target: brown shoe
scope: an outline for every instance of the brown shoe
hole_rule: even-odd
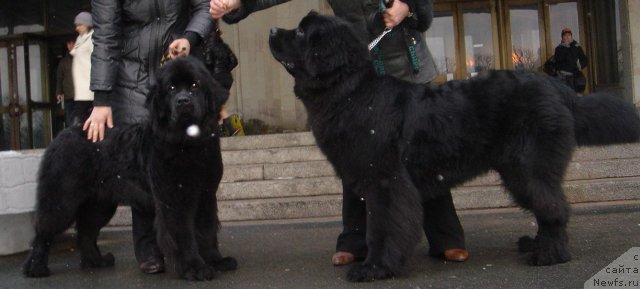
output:
[[[139,267],[142,272],[148,274],[154,274],[161,273],[165,271],[165,266],[164,261],[161,257],[155,256],[150,256],[144,261],[139,264]]]
[[[353,254],[349,252],[341,251],[337,251],[332,257],[332,263],[337,266],[340,265],[345,265],[353,263],[354,259],[355,259]]]
[[[458,262],[462,262],[466,261],[469,257],[468,251],[465,249],[461,249],[457,248],[455,249],[449,249],[444,251],[444,256],[445,260],[449,261]]]

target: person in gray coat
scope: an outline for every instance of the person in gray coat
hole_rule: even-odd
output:
[[[437,77],[437,70],[432,56],[426,44],[423,34],[431,25],[433,17],[433,0],[327,0],[333,10],[335,15],[352,23],[362,43],[368,43],[382,33],[386,27],[392,27],[393,31],[385,36],[371,52],[374,66],[379,75],[386,74],[416,83],[429,83]],[[449,192],[445,197],[423,202],[424,212],[424,230],[429,242],[431,255],[444,258],[451,261],[464,261],[469,257],[465,247],[464,234]],[[366,227],[366,205],[352,193],[346,193],[354,189],[343,183],[343,206],[342,211],[343,231],[338,237],[336,251],[332,258],[333,265],[342,265],[351,263],[355,260],[364,259],[367,250],[365,237]],[[254,12],[286,2],[291,0],[211,0],[210,14],[214,19],[222,18],[228,23],[236,23]]]
[[[144,106],[145,100],[150,88],[150,84],[165,55],[173,58],[189,54],[192,48],[199,44],[212,30],[214,22],[209,13],[209,0],[92,0],[91,7],[94,29],[93,37],[94,47],[92,58],[90,89],[94,92],[94,109],[82,128],[87,131],[87,138],[93,141],[103,140],[106,127],[122,124],[140,122],[147,114]],[[153,222],[155,215],[154,211],[143,211],[141,204],[131,203],[135,254],[143,272],[152,274],[164,271],[164,260],[156,243]]]

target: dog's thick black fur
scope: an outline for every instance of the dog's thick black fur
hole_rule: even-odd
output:
[[[372,67],[365,44],[359,43],[347,23],[336,18],[309,13],[294,30],[272,29],[270,39],[272,53],[295,78],[295,93],[306,107],[310,126],[319,146],[344,182],[352,183],[357,195],[366,199],[366,240],[368,251],[365,262],[353,266],[347,275],[350,281],[367,281],[399,275],[407,258],[421,238],[422,201],[447,192],[451,188],[492,169],[499,173],[506,188],[520,206],[535,215],[539,227],[536,238],[524,237],[519,240],[520,251],[530,253],[530,263],[534,265],[548,265],[570,261],[566,226],[570,211],[560,185],[576,145],[601,145],[638,141],[640,136],[640,119],[634,106],[617,97],[601,94],[579,97],[568,87],[556,80],[542,74],[510,71],[492,71],[466,81],[453,81],[440,85],[419,85],[384,76],[377,76]]]
[[[183,278],[191,280],[208,280],[214,278],[214,270],[235,270],[236,262],[232,257],[223,257],[218,250],[217,234],[219,227],[215,194],[223,172],[219,141],[218,122],[221,107],[228,98],[228,91],[214,80],[201,62],[192,57],[181,57],[164,65],[157,73],[157,82],[146,102],[150,113],[149,120],[139,124],[117,126],[109,130],[103,142],[90,143],[79,125],[61,132],[46,150],[39,170],[35,226],[36,236],[32,244],[32,250],[23,267],[23,274],[29,277],[49,276],[48,259],[49,247],[54,237],[75,223],[82,268],[114,266],[113,254],[101,254],[96,244],[99,231],[112,217],[120,200],[133,199],[151,208],[155,207],[157,239],[164,253],[175,266],[177,273]],[[186,131],[189,125],[199,125],[199,136],[187,136]]]

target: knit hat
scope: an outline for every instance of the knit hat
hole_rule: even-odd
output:
[[[569,28],[564,28],[561,33],[561,36],[563,36],[568,33],[568,34],[572,34],[572,30]]]
[[[87,12],[80,12],[75,18],[74,23],[75,25],[79,25],[82,24],[91,27],[93,26],[91,13]]]

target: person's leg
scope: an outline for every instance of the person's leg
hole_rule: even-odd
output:
[[[64,101],[64,105],[65,123],[66,127],[70,127],[74,124],[72,122],[73,120],[73,112],[75,104],[75,101],[72,99],[65,99]]]
[[[156,234],[154,226],[155,213],[153,209],[149,209],[137,203],[131,203],[132,217],[132,226],[134,245],[135,256],[139,264],[140,270],[145,273],[151,274],[164,272],[165,271],[163,256],[156,242]]]
[[[343,195],[342,218],[343,229],[342,233],[338,236],[336,248],[336,252],[332,258],[333,265],[344,265],[352,263],[355,260],[360,260],[365,258],[367,253],[366,238],[366,204],[362,199],[354,194],[353,189],[349,184],[343,182]]]
[[[467,260],[468,256],[465,245],[464,231],[459,220],[455,209],[450,191],[441,194],[436,198],[423,202],[423,214],[424,218],[423,227],[429,243],[429,255],[437,257],[442,257],[450,261],[456,261],[461,262]]]

